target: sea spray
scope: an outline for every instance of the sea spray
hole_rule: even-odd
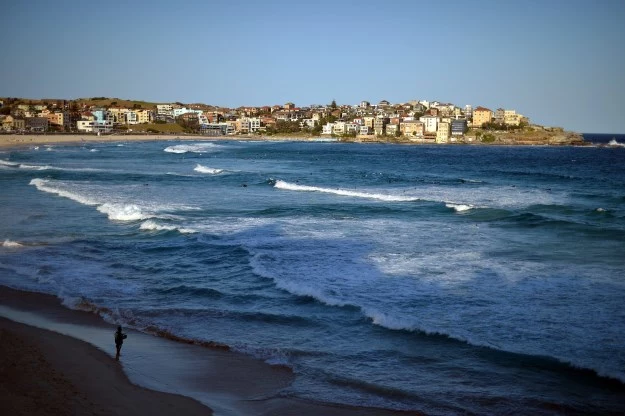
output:
[[[219,169],[207,167],[200,164],[197,164],[195,168],[194,167],[194,171],[201,173],[211,174],[214,175],[222,173],[224,171],[221,169]]]

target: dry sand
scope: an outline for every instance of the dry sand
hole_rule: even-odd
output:
[[[6,134],[0,134],[0,148],[7,147],[20,147],[42,145],[65,144],[106,143],[105,142],[141,141],[164,140],[207,140],[224,139],[227,137],[213,137],[196,135],[170,134],[121,135],[115,134],[98,136],[93,134],[26,134],[22,135]],[[227,138],[232,140],[232,137]]]
[[[208,136],[181,134],[114,134],[97,136],[92,134],[0,134],[0,148],[15,148],[28,147],[42,145],[71,144],[105,143],[118,142],[141,141],[191,140],[246,140],[250,141],[269,140],[283,140],[287,141],[296,140],[308,140],[305,138],[295,138],[288,136],[271,136],[273,137],[239,135],[233,136]]]
[[[271,366],[261,361],[232,351],[187,344],[129,330],[120,361],[116,361],[113,340],[115,326],[105,322],[93,313],[65,309],[54,296],[18,291],[0,286],[0,407],[6,415],[63,415],[67,414],[94,415],[210,415],[214,409],[216,415],[272,415],[383,416],[416,415],[416,412],[400,412],[362,407],[339,406],[281,396],[280,392],[297,377],[287,368]],[[182,392],[194,398],[183,397]],[[156,390],[179,394],[161,393]]]
[[[84,342],[49,331],[36,328],[0,318],[0,407],[5,415],[170,415],[212,415],[211,409],[190,398],[144,389],[130,383],[119,364],[104,353]]]

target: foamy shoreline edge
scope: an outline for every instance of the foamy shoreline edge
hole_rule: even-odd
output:
[[[312,401],[275,395],[258,400],[246,402],[242,399],[234,414],[243,416],[252,415],[279,414],[296,414],[304,416],[309,416],[323,414],[329,416],[380,416],[421,415],[415,411],[399,411],[374,408],[346,406],[329,403]],[[61,300],[55,296],[41,293],[19,290],[0,285],[0,305],[36,316],[51,315],[57,320],[103,330],[112,333],[115,326],[107,323],[99,316],[93,313],[69,309],[61,305]],[[68,339],[72,342],[81,343],[95,354],[101,355],[103,351],[95,345],[82,339],[59,333],[53,328],[42,328],[28,322],[0,313],[0,317],[30,327],[29,331],[42,334],[50,330],[60,337]],[[129,385],[139,388],[143,390],[160,394],[171,396],[171,400],[188,399],[198,402],[197,398],[182,393],[176,394],[171,392],[155,390],[142,385],[136,385],[129,381]],[[247,378],[256,376],[261,385],[269,376],[274,378],[275,374],[261,374],[256,366],[251,367]],[[224,408],[225,405],[217,400],[214,404],[199,400],[206,409],[206,414],[211,414],[210,409]],[[224,355],[235,355],[239,353],[221,350],[216,358],[210,358],[218,361]],[[80,363],[84,373],[84,377],[89,377],[90,363]],[[153,343],[176,341],[167,340],[151,335],[145,335],[152,338]],[[112,353],[107,358],[111,361],[103,364],[108,366],[116,365]],[[198,345],[189,345],[188,348],[198,349],[200,351],[209,349]],[[43,352],[46,357],[53,353],[44,349]],[[259,360],[248,357],[247,363]],[[232,394],[237,396],[236,387]],[[59,371],[63,373],[64,369],[60,367]],[[128,379],[126,368],[124,373]],[[221,366],[225,363],[216,363]]]

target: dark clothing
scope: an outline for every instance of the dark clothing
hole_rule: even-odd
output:
[[[120,331],[116,331],[118,332],[115,332],[115,344],[117,345],[121,345],[123,344],[123,340],[128,336]]]
[[[115,333],[114,338],[116,346],[116,359],[119,359],[121,349],[123,342],[127,337],[127,335],[122,332],[121,325]]]

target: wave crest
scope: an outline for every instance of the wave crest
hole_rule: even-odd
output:
[[[150,213],[146,213],[138,206],[134,204],[105,203],[104,203],[97,208],[97,210],[107,215],[111,220],[122,221],[136,221],[154,217],[155,215]]]
[[[273,187],[280,189],[293,191],[316,192],[326,193],[338,195],[379,200],[391,202],[404,202],[417,201],[420,199],[416,197],[400,196],[387,194],[371,193],[339,189],[335,189],[295,184],[280,180],[276,180]]]
[[[2,246],[5,247],[10,248],[14,248],[23,247],[23,245],[17,242],[7,239],[3,242]]]
[[[207,167],[200,164],[197,164],[195,168],[194,167],[194,171],[201,173],[214,174],[218,174],[223,172],[223,169],[219,169]]]
[[[608,144],[609,146],[618,147],[625,147],[625,143],[621,143],[616,140],[617,139],[612,139]]]
[[[204,153],[217,151],[222,147],[213,143],[195,143],[193,144],[183,144],[170,146],[164,149],[165,152],[172,153],[180,154],[189,153]]]
[[[160,223],[150,218],[149,220],[142,222],[139,228],[146,231],[177,231],[183,234],[187,234],[196,233],[197,231],[193,229],[174,225]]]
[[[454,210],[457,212],[462,212],[470,210],[474,208],[472,205],[464,204],[446,203],[446,207]]]
[[[102,171],[101,169],[91,168],[66,168],[48,165],[25,164],[21,163],[17,163],[4,160],[0,160],[0,166],[2,166],[19,169],[31,170],[35,170],[39,171],[44,170],[71,171],[69,172],[97,172]]]

